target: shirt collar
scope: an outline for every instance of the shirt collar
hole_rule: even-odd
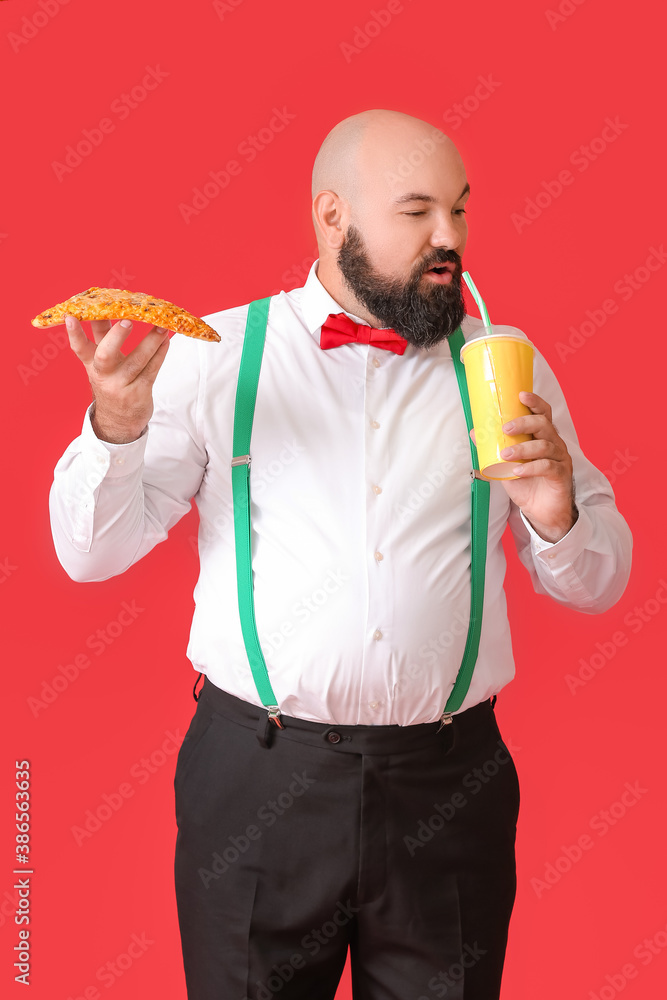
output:
[[[301,307],[303,315],[307,328],[318,344],[321,327],[329,314],[344,313],[359,324],[368,325],[365,320],[345,310],[334,299],[325,288],[317,276],[318,259],[313,262],[303,288]]]
[[[357,323],[368,325],[365,320],[343,309],[334,299],[324,287],[317,276],[318,257],[313,263],[303,287],[301,301],[301,308],[305,323],[314,339],[319,345],[321,326],[330,313],[336,314],[343,312]],[[482,321],[470,316],[466,316],[461,324],[461,328],[465,339],[475,335],[483,325]],[[449,356],[451,352],[447,340],[443,340],[429,350],[429,354],[442,354]]]

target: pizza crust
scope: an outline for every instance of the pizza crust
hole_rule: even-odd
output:
[[[118,289],[94,286],[38,314],[31,322],[34,327],[45,328],[62,324],[66,315],[71,315],[82,321],[107,319],[112,320],[127,319],[146,322],[177,333],[212,342],[218,342],[222,339],[214,329],[197,317],[172,303],[144,293]]]

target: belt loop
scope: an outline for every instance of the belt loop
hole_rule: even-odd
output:
[[[274,730],[276,724],[272,724],[269,715],[264,715],[260,710],[260,716],[256,733],[258,741],[262,747],[266,749],[270,748],[272,731]]]
[[[199,681],[203,675],[202,671],[201,673],[200,671],[193,687],[193,697],[195,701],[199,701],[199,696],[196,692],[196,688]]]

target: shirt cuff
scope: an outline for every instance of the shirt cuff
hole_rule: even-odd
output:
[[[100,474],[99,478],[120,478],[131,474],[141,467],[143,463],[148,434],[148,425],[142,432],[139,438],[131,442],[119,444],[104,441],[98,438],[93,430],[91,420],[94,401],[89,407],[84,417],[81,435],[83,447],[89,452],[93,466]]]
[[[520,510],[520,515],[530,535],[532,551],[542,564],[553,572],[560,567],[570,566],[574,561],[584,550],[592,538],[593,532],[593,524],[584,506],[577,506],[579,514],[577,520],[567,533],[557,542],[550,542],[542,538],[536,531]]]

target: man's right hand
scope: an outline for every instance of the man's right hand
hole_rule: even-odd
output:
[[[152,386],[169,348],[169,331],[154,326],[130,353],[124,355],[120,348],[130,333],[133,325],[129,319],[113,324],[108,320],[91,321],[94,344],[89,341],[78,319],[67,315],[66,326],[71,348],[86,369],[95,401],[92,417],[92,426],[97,437],[109,443],[128,443],[140,437],[153,412]]]

